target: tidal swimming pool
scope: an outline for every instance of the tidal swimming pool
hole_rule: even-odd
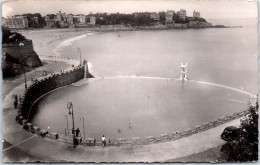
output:
[[[80,129],[83,136],[83,123],[81,117],[84,117],[86,137],[96,138],[98,139],[104,134],[112,140],[119,138],[129,139],[133,137],[137,137],[144,138],[148,136],[160,136],[160,134],[171,133],[175,131],[181,131],[221,117],[248,109],[248,104],[249,96],[239,92],[216,86],[188,81],[183,82],[175,79],[163,79],[157,78],[151,79],[147,78],[98,78],[96,79],[83,80],[67,87],[62,88],[50,93],[41,99],[33,108],[38,112],[34,115],[32,123],[44,129],[49,128],[51,132],[56,132],[63,135],[67,126],[66,116],[67,114],[69,129],[72,129],[72,123],[71,116],[68,115],[67,102],[73,102],[75,123],[75,127]]]

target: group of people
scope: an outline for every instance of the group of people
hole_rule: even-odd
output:
[[[16,94],[13,95],[14,103],[14,108],[17,109],[18,107],[19,101],[21,103],[22,98],[21,98],[20,94],[19,96]]]
[[[101,139],[102,141],[102,147],[105,147],[106,145],[106,139],[104,135],[103,135]],[[80,137],[80,131],[78,127],[75,131],[75,133],[76,137]],[[94,138],[94,142],[95,144],[95,140]],[[110,141],[109,140],[109,142],[110,142]]]

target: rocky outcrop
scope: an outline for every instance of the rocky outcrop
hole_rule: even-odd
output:
[[[24,41],[20,41],[8,43],[3,43],[2,46],[2,66],[3,76],[4,78],[14,76],[23,73],[23,71],[28,71],[36,67],[42,66],[42,65],[41,61],[36,53],[33,48],[33,44],[31,40],[22,40]]]

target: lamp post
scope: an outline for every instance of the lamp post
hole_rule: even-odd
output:
[[[27,90],[27,83],[26,78],[25,69],[23,68],[24,79],[25,83],[25,90]]]
[[[26,91],[27,89],[27,83],[26,79],[25,66],[26,64],[25,59],[22,59],[21,62],[24,76],[25,88]]]
[[[25,86],[25,90],[27,90],[27,85],[25,71],[25,64],[26,66],[25,58],[23,58],[21,62],[22,64],[23,71],[24,75]],[[19,45],[20,47],[24,46],[24,43],[20,42]]]
[[[67,105],[67,107],[69,110],[68,114],[71,115],[72,115],[72,120],[73,126],[72,130],[73,134],[73,145],[76,145],[77,144],[76,140],[75,131],[74,119],[73,106],[72,102],[68,102]]]
[[[81,49],[78,47],[77,49],[79,53],[80,57],[80,66],[82,62],[81,59]]]
[[[84,117],[81,117],[80,120],[81,122],[81,118],[83,120],[83,124],[84,136],[84,141],[85,139],[85,132],[84,121]]]
[[[65,115],[67,124],[67,133],[69,134],[68,124],[68,120],[67,115]]]

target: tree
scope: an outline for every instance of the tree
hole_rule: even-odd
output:
[[[244,162],[249,161],[254,161],[258,160],[258,100],[255,107],[251,106],[249,110],[250,113],[242,120],[240,126],[242,131],[240,133],[237,139],[231,142],[228,142],[222,146],[222,157],[227,161],[240,161]]]
[[[55,27],[60,28],[61,28],[60,23],[61,22],[57,21],[55,23]]]
[[[164,23],[165,21],[165,12],[159,12],[159,21]]]
[[[44,19],[41,15],[40,13],[36,13],[32,14],[30,13],[26,13],[28,14],[23,14],[23,16],[26,16],[28,20],[29,27],[37,28],[41,28],[44,27],[44,26],[46,23]]]
[[[11,32],[8,28],[2,27],[2,43],[8,43],[20,41],[24,41],[26,38],[24,36],[17,32]]]

